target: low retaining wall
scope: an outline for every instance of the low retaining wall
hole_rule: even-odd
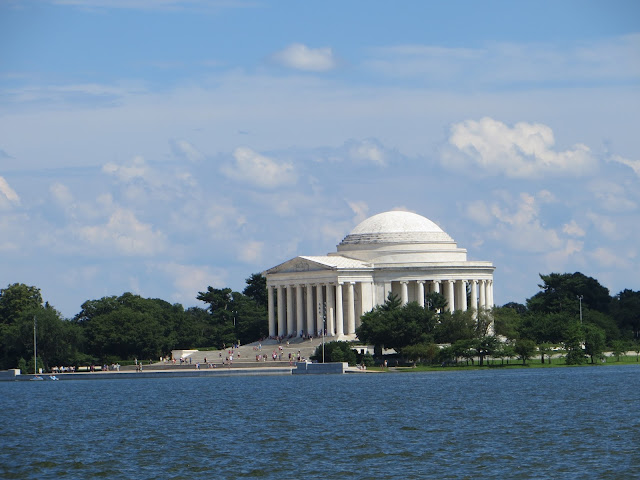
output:
[[[20,374],[20,369],[9,369],[11,370],[4,371],[0,371],[0,381],[7,381],[16,380],[17,378]]]
[[[345,362],[325,363],[297,362],[296,367],[292,372],[294,375],[299,374],[344,374],[349,364]]]

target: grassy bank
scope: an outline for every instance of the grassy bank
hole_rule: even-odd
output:
[[[451,371],[489,369],[493,369],[497,368],[504,369],[533,368],[553,368],[564,367],[587,366],[640,365],[639,358],[635,355],[621,355],[619,358],[615,357],[606,357],[604,362],[598,361],[593,364],[589,361],[580,365],[567,365],[564,357],[560,357],[552,358],[550,363],[546,357],[543,364],[540,359],[530,359],[524,366],[521,362],[515,361],[503,362],[499,359],[486,361],[483,366],[479,366],[477,362],[473,364],[465,362],[460,362],[456,365],[450,365],[446,366],[436,365],[397,366],[392,366],[387,368],[377,367],[368,367],[368,370],[386,372],[418,372],[441,371]]]

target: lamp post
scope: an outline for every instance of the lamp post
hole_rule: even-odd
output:
[[[582,326],[582,303],[583,295],[578,295],[577,297],[579,300],[579,308],[580,322]]]

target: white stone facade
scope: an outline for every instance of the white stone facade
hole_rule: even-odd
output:
[[[424,306],[426,293],[439,292],[447,299],[449,310],[485,309],[493,306],[493,263],[485,261],[467,261],[467,251],[458,247],[453,239],[427,218],[410,212],[392,211],[372,216],[355,227],[337,247],[337,252],[324,256],[299,256],[266,271],[268,293],[269,335],[273,337],[310,335],[317,336],[324,328],[326,335],[339,338],[352,338],[363,314],[384,303],[390,292],[398,296],[403,304],[414,301]],[[468,301],[467,288],[470,292]]]

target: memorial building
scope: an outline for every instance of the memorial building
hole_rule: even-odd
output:
[[[403,304],[414,301],[424,307],[426,293],[438,292],[445,296],[448,310],[483,309],[493,307],[493,264],[488,261],[467,261],[467,249],[459,248],[453,239],[432,221],[415,213],[403,211],[390,211],[372,216],[355,227],[337,247],[337,252],[322,256],[298,256],[266,271],[268,295],[269,335],[275,337],[310,335],[317,336],[324,330],[326,335],[340,339],[352,339],[364,313],[385,302],[390,292],[396,295]]]

